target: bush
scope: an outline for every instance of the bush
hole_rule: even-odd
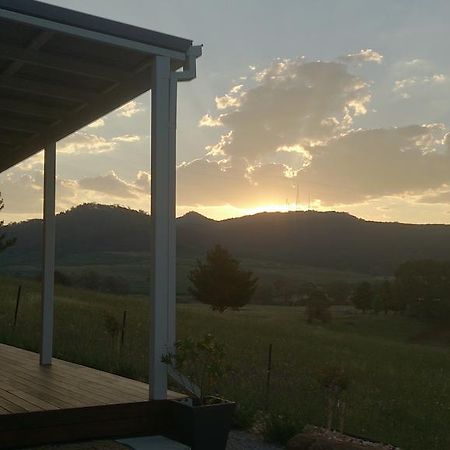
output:
[[[237,405],[234,415],[233,420],[233,427],[240,429],[245,430],[251,429],[254,424],[257,413],[257,409],[253,404],[240,401]]]
[[[313,323],[315,319],[324,323],[330,321],[331,317],[330,309],[330,303],[328,298],[326,294],[320,289],[315,286],[311,288],[310,292],[307,297],[306,304],[306,311],[307,319],[308,323]]]
[[[298,423],[291,417],[276,413],[270,413],[265,416],[263,426],[263,436],[265,441],[274,443],[278,443],[284,446],[295,435],[303,431],[303,426]]]

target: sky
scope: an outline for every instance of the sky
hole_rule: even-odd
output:
[[[204,46],[196,80],[180,85],[179,92],[177,171],[177,215],[194,210],[216,220],[265,211],[320,210],[346,211],[364,219],[416,223],[450,223],[450,41],[447,36],[450,2],[437,0],[280,0],[54,0],[50,3],[191,39]],[[57,210],[62,211],[85,202],[113,203],[149,212],[150,150],[150,97],[148,93],[58,143],[57,166]],[[42,216],[43,156],[39,154],[0,175],[0,190],[6,203],[0,218],[8,223]]]

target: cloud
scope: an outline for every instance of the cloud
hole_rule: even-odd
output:
[[[110,171],[107,175],[94,177],[84,178],[78,181],[78,186],[82,189],[103,193],[118,198],[137,198],[136,185],[127,182],[118,177],[114,171]]]
[[[240,98],[237,96],[228,94],[223,95],[225,96],[215,98],[216,106],[219,110],[222,110],[227,109],[233,107],[239,107],[241,104]],[[233,93],[230,91],[231,94],[236,94],[234,93]]]
[[[218,127],[223,126],[223,124],[220,118],[221,117],[215,118],[210,115],[210,114],[206,114],[200,119],[199,123],[199,127]]]
[[[234,159],[215,161],[200,159],[181,165],[178,170],[180,205],[213,205],[224,204],[245,208],[261,204],[284,204],[287,198],[291,203],[295,200],[297,184],[303,203],[309,195],[316,206],[350,205],[387,196],[415,195],[419,199],[421,193],[430,189],[437,189],[450,183],[450,150],[445,143],[444,130],[442,124],[430,124],[385,129],[355,130],[316,147],[310,152],[300,146],[280,147],[276,153],[284,153],[299,158],[296,163],[300,169],[294,171],[295,164],[287,164],[280,162],[260,163],[248,166],[244,159]],[[439,202],[449,193],[442,196],[421,200]]]
[[[303,202],[310,196],[316,207],[329,207],[362,204],[382,198],[400,198],[408,195],[411,203],[418,200],[423,192],[450,184],[450,138],[443,124],[436,123],[387,128],[369,129],[355,128],[355,118],[366,114],[371,98],[369,83],[349,72],[349,66],[341,62],[309,62],[302,58],[287,60],[278,60],[256,74],[253,85],[232,87],[218,105],[219,116],[206,115],[204,121],[225,128],[224,132],[216,143],[206,147],[206,156],[181,165],[178,169],[179,199],[182,205],[202,206],[227,205],[237,208],[245,208],[265,204],[285,204],[286,199],[292,203],[297,198],[297,189]],[[354,60],[366,60],[381,61],[381,54],[366,50],[349,56]],[[431,83],[443,83],[446,79],[438,73],[425,80]]]
[[[229,131],[223,135],[221,141],[212,146],[216,154],[222,153],[228,156],[245,158],[250,162],[259,162],[265,157],[273,154],[280,146],[313,146],[321,144],[350,129],[355,117],[366,113],[366,106],[371,97],[367,83],[357,76],[351,74],[345,64],[338,62],[308,62],[301,58],[276,61],[256,75],[256,85],[246,89],[245,87],[233,88],[224,96],[216,99],[218,110],[224,111],[218,118],[210,120],[219,120]]]
[[[412,76],[424,76],[436,72],[437,68],[435,64],[429,60],[421,58],[416,58],[412,59],[401,59],[393,63],[390,69],[394,76],[398,78],[408,78]]]
[[[133,143],[142,141],[141,140],[141,137],[137,135],[125,135],[121,136],[118,136],[113,138],[112,140],[115,142]]]
[[[132,101],[119,108],[116,113],[119,117],[123,117],[130,118],[146,110],[143,104],[135,100]]]
[[[449,80],[445,75],[440,73],[436,73],[436,74],[424,76],[415,76],[395,81],[393,91],[399,93],[400,96],[404,98],[411,98],[411,90],[412,88],[443,84]]]
[[[58,143],[58,153],[75,155],[73,154],[99,154],[111,152],[117,149],[119,144],[140,142],[142,140],[141,136],[127,134],[110,138],[98,135],[81,131],[78,131]]]
[[[88,124],[88,128],[99,128],[105,126],[105,119],[101,118],[93,122],[89,125]]]
[[[80,131],[79,131],[66,138],[58,143],[58,153],[69,154],[78,154],[82,153],[95,154],[110,152],[116,148],[116,144],[113,140],[109,140],[101,136]]]
[[[354,63],[373,62],[380,64],[383,59],[383,55],[371,49],[363,49],[356,53],[352,53],[340,58],[343,61],[350,63]]]
[[[150,181],[150,174],[139,170],[134,180],[127,181],[119,177],[115,172],[112,171],[104,175],[83,178],[79,180],[58,177],[56,181],[56,194],[57,212],[62,211],[83,203],[97,202],[107,204],[120,204],[138,209],[148,210],[149,205]],[[5,201],[5,208],[2,212],[2,217],[7,221],[22,220],[34,217],[41,217],[42,213],[43,191],[43,169],[28,170],[30,169],[17,166],[1,177],[0,190]]]
[[[42,199],[43,174],[42,170],[22,170],[19,166],[16,170],[8,172],[6,176],[2,177],[0,188],[5,204],[5,208],[3,212],[7,214],[13,214],[28,213],[34,216],[42,212]]]
[[[178,204],[182,207],[183,205],[198,206],[231,205],[237,207],[247,207],[272,203],[284,203],[287,192],[292,192],[294,185],[291,179],[283,175],[286,169],[285,165],[273,163],[248,167],[244,160],[237,160],[231,165],[226,161],[214,161],[206,159],[199,159],[180,165],[177,172],[178,182]]]
[[[288,203],[307,204],[310,196],[313,207],[355,211],[373,218],[377,214],[386,220],[396,217],[393,209],[411,214],[415,206],[430,213],[450,202],[450,133],[444,124],[434,123],[387,128],[359,129],[359,119],[371,111],[371,84],[353,72],[354,66],[351,62],[371,61],[379,63],[382,57],[376,52],[365,50],[334,61],[308,61],[302,58],[276,60],[266,68],[256,70],[244,83],[232,86],[228,92],[216,98],[216,109],[200,118],[199,127],[214,127],[220,135],[205,148],[205,156],[178,165],[178,205],[183,211],[195,208],[205,211],[215,211],[221,207],[233,212],[281,208]],[[150,173],[141,170],[135,176],[111,171],[91,177],[78,179],[58,178],[58,208],[63,209],[85,202],[120,203],[136,208],[149,209]],[[20,170],[13,169],[0,188],[18,213],[26,208],[39,214],[41,210],[42,160],[28,160]],[[111,152],[121,146],[140,142],[144,138],[137,129],[128,134],[120,134],[104,137],[94,134],[93,129],[87,129],[72,136],[60,143],[59,152],[71,154],[78,153],[93,154]],[[431,86],[447,85],[447,78],[437,70],[424,72],[424,62],[403,62],[403,71],[390,72],[390,83],[397,81],[394,88],[398,95]],[[114,121],[123,113],[127,118],[139,112],[139,104],[132,104],[120,112],[116,112]]]
[[[151,177],[149,173],[144,171],[139,171],[137,174],[136,180],[135,181],[135,185],[137,188],[145,193],[150,193],[150,187]]]
[[[442,124],[430,124],[432,125],[411,126],[387,129],[359,130],[347,134],[317,149],[311,162],[305,170],[299,172],[299,183],[324,204],[344,203],[349,204],[372,198],[410,193],[418,193],[431,188],[436,188],[450,181],[450,153],[447,146],[443,146],[444,132]]]
[[[450,204],[450,186],[445,184],[442,188],[431,193],[429,193],[420,197],[419,201],[423,203],[436,204]]]

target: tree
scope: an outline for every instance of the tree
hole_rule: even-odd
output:
[[[362,282],[357,286],[355,291],[352,296],[352,302],[355,307],[360,310],[364,313],[369,310],[372,306],[373,302],[373,293],[371,285],[369,282]]]
[[[275,292],[276,297],[278,297],[278,303],[280,298],[281,298],[283,305],[289,305],[292,300],[292,298],[295,294],[295,289],[294,287],[288,278],[282,276],[278,276],[273,282],[273,288]]]
[[[345,281],[332,281],[324,286],[324,289],[334,305],[344,305],[348,304],[348,299],[351,293],[352,289],[352,285]]]
[[[384,307],[383,300],[379,294],[378,292],[373,295],[371,308],[374,313],[377,314],[384,310]]]
[[[219,245],[217,245],[211,249],[207,253],[205,262],[198,260],[196,266],[189,274],[188,277],[192,284],[188,292],[196,299],[202,303],[210,305],[212,309],[223,313],[228,308],[236,310],[245,305],[250,301],[256,289],[257,279],[251,271],[242,270],[238,261],[232,257],[228,250]]]
[[[380,288],[379,298],[381,299],[381,303],[385,314],[386,316],[388,314],[389,310],[395,310],[394,294],[393,291],[392,286],[390,281],[386,280],[382,283],[382,284]]]
[[[6,235],[0,233],[0,252],[13,245],[15,241],[15,239],[6,239]],[[0,192],[0,212],[4,207],[4,203]],[[0,231],[3,226],[4,222],[0,220]]]
[[[130,292],[130,286],[128,281],[124,277],[118,276],[104,276],[101,280],[100,287],[103,292],[107,292],[118,295],[128,295]]]
[[[308,323],[313,323],[314,320],[319,320],[323,323],[327,322],[331,319],[331,315],[329,310],[330,306],[330,302],[325,292],[321,289],[315,286],[312,286],[306,300],[306,311],[307,319]]]
[[[425,319],[431,319],[450,323],[450,261],[439,261],[423,260],[421,261],[413,261],[402,264],[395,272],[395,297],[398,308],[405,309],[408,305],[408,311],[417,317]]]

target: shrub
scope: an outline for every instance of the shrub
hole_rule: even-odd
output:
[[[265,441],[269,442],[278,443],[285,446],[291,438],[297,434],[303,431],[303,426],[298,423],[291,417],[276,413],[269,413],[264,417],[263,430],[263,436]]]
[[[316,319],[323,323],[328,322],[331,318],[330,307],[330,303],[327,296],[324,291],[314,286],[313,286],[310,291],[307,297],[306,304],[306,314],[308,323],[313,323]]]

